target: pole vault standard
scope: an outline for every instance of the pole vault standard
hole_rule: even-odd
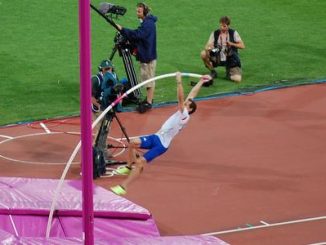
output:
[[[92,147],[92,123],[90,106],[91,104],[91,82],[90,84],[91,72],[90,29],[90,0],[79,0],[79,32],[80,72],[80,89],[81,131],[81,141],[78,145],[78,151],[81,145],[82,147],[81,155],[82,175],[83,215],[83,237],[85,245],[94,245],[94,224],[93,201],[93,180]],[[51,207],[46,232],[46,238],[49,238],[54,210],[56,206],[57,199],[62,188],[63,181],[65,177],[62,176],[57,187]],[[67,173],[68,169],[64,169],[65,176]]]
[[[82,194],[83,200],[82,204],[83,210],[83,237],[85,245],[94,245],[94,223],[93,200],[93,166],[92,161],[93,157],[92,144],[92,120],[90,107],[91,103],[91,85],[90,81],[91,75],[91,53],[90,46],[91,48],[90,27],[90,0],[79,0],[79,32],[80,72],[80,101],[81,119],[80,117],[81,125],[81,139],[82,145],[81,155],[82,177]]]
[[[49,237],[54,212],[59,195],[62,190],[63,183],[66,176],[71,165],[79,150],[81,146],[81,141],[79,141],[72,153],[66,165],[55,191],[50,210],[49,215],[46,231],[46,237]],[[97,125],[110,110],[124,98],[135,90],[140,88],[150,82],[155,80],[155,81],[166,78],[171,77],[175,77],[177,73],[168,73],[170,74],[161,75],[147,80],[133,87],[119,97],[106,108],[98,117],[92,124],[92,129]],[[190,73],[181,73],[182,76],[199,78],[203,76],[201,75]],[[93,170],[92,169],[87,172],[90,183],[92,183],[92,174]],[[85,106],[86,110],[90,108],[91,101],[89,98],[89,104]],[[91,244],[86,242],[86,238],[85,240],[85,244]],[[92,161],[90,159],[90,164]],[[84,179],[84,173],[83,176]],[[93,204],[93,198],[92,201]]]

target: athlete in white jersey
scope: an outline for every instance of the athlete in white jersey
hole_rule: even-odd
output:
[[[162,126],[160,130],[154,135],[158,136],[162,144],[165,148],[168,148],[172,140],[186,124],[189,121],[190,117],[187,109],[185,107],[182,112],[179,110],[172,115]]]
[[[127,166],[116,171],[121,174],[128,174],[128,177],[122,184],[112,187],[111,190],[118,195],[122,195],[126,194],[127,186],[140,175],[145,165],[150,162],[155,158],[167,151],[170,144],[173,139],[187,123],[191,119],[189,115],[195,112],[197,106],[193,99],[196,97],[204,83],[212,79],[209,75],[202,76],[198,83],[193,87],[186,99],[184,99],[184,92],[180,73],[178,72],[176,76],[178,104],[178,111],[168,118],[162,126],[159,131],[154,134],[139,137],[135,138],[130,142],[128,147],[129,151],[129,158]],[[138,155],[136,148],[149,149],[143,156]]]

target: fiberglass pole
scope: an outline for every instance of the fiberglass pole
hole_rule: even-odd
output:
[[[90,48],[91,44],[90,37],[90,0],[79,0],[79,35],[80,43],[79,41],[80,64],[80,107],[81,113],[80,117],[81,127],[81,141],[82,145],[81,154],[82,178],[82,195],[83,203],[82,201],[83,215],[83,237],[85,245],[94,245],[94,224],[93,201],[93,168],[92,163],[93,159],[92,144],[92,130],[91,126],[92,122],[90,104],[91,106],[91,85],[90,81],[91,75],[91,53]]]

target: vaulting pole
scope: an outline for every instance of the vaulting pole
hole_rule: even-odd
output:
[[[91,75],[91,54],[90,47],[91,49],[90,26],[90,0],[79,0],[79,35],[80,43],[79,41],[80,64],[80,106],[81,114],[80,118],[81,122],[81,155],[82,177],[83,209],[83,237],[85,245],[94,245],[94,224],[93,201],[93,167],[92,160],[93,162],[92,141],[92,131],[91,106],[91,85],[90,81]]]

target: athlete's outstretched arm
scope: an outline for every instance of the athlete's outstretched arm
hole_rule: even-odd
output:
[[[177,90],[178,106],[180,111],[182,112],[184,108],[184,91],[182,83],[181,73],[179,72],[176,73]]]
[[[202,86],[205,82],[207,82],[212,79],[209,75],[203,75],[200,79],[199,81],[192,89],[189,93],[186,99],[186,101],[189,99],[194,99],[196,97],[200,90]]]

